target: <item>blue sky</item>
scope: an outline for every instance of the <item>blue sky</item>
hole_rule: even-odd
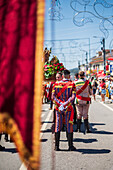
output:
[[[72,9],[70,5],[70,4],[72,0],[56,0],[61,4],[58,6],[56,5],[54,9],[55,9],[60,16],[61,20],[57,17],[56,16],[54,21],[51,21],[51,15],[49,15],[50,7],[51,9],[51,0],[46,0],[45,22],[45,45],[49,48],[52,46],[52,55],[56,55],[59,59],[64,64],[67,69],[78,67],[78,61],[80,61],[80,64],[85,64],[86,52],[88,53],[88,59],[96,55],[96,51],[100,51],[102,46],[101,41],[101,37],[105,37],[105,45],[106,49],[109,49],[110,42],[111,42],[111,46],[113,45],[112,41],[113,37],[113,20],[111,17],[109,23],[107,19],[104,23],[106,30],[102,30],[106,33],[105,34],[99,29],[100,21],[101,23],[103,17],[106,18],[112,16],[113,12],[113,1],[107,0],[107,4],[97,4],[95,5],[95,9],[94,11],[94,6],[91,6],[94,4],[94,0],[79,0],[78,4],[77,0],[73,0],[72,7],[79,12],[85,10],[85,5],[80,5],[89,2],[89,3],[86,7],[87,13],[82,12],[75,16],[78,25],[82,24],[81,20],[85,18],[83,26],[76,26],[73,21],[74,16],[78,13]],[[92,21],[86,24],[84,23],[88,21]],[[58,7],[60,7],[62,7],[61,8],[60,12]],[[93,14],[100,17],[98,18],[96,17]],[[92,38],[96,36],[100,38]],[[101,24],[101,29],[103,29],[102,25]],[[98,0],[99,3],[102,0]],[[56,41],[52,41],[53,38]],[[104,36],[108,36],[107,38]],[[63,20],[62,18],[63,15]]]

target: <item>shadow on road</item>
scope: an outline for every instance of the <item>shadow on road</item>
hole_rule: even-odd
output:
[[[42,121],[41,123],[43,124],[44,123],[53,123],[53,121]]]
[[[113,132],[105,131],[101,131],[93,130],[92,128],[92,133],[97,134],[108,134],[106,135],[110,134],[113,135]]]
[[[90,123],[91,126],[100,125],[107,125],[104,123]]]
[[[75,151],[80,152],[83,154],[106,154],[111,152],[111,150],[107,149],[78,149]]]
[[[52,130],[51,129],[47,129],[45,130],[41,130],[42,133],[50,133],[51,132],[52,134]]]
[[[39,141],[44,142],[45,142],[49,139],[42,139]]]
[[[108,149],[77,149],[74,152],[79,152],[83,154],[107,154],[111,152],[111,150]],[[68,149],[62,149],[60,148],[60,151],[59,152],[61,151],[64,151],[64,152],[70,152],[70,151],[68,151]],[[72,152],[73,152],[73,151]]]
[[[74,142],[78,142],[89,143],[97,142],[99,140],[95,139],[84,139],[80,138],[76,138],[72,141]]]
[[[99,140],[95,139],[86,139],[76,138],[72,140],[74,141],[72,142],[77,142],[90,143],[97,142]],[[67,142],[67,138],[66,140],[59,140],[62,142]]]
[[[47,110],[43,110],[45,109],[41,110],[43,112],[47,112]]]
[[[91,134],[101,134],[112,135],[113,133],[113,132],[112,132],[101,130],[98,131],[98,129],[93,127],[96,125],[107,125],[104,123],[89,123],[89,126],[92,132]],[[81,131],[83,134],[85,130],[84,126],[84,123],[82,123],[81,127]],[[75,124],[73,130],[74,128],[74,133],[76,131],[77,127]]]
[[[15,149],[17,148],[5,148],[5,150],[1,151],[0,152],[7,152],[15,153],[19,152]]]
[[[113,133],[113,132],[112,132],[101,130],[98,131],[95,127],[94,129],[93,126],[98,125],[106,125],[103,123],[90,123],[90,126],[92,133],[97,134],[111,134],[112,136]]]

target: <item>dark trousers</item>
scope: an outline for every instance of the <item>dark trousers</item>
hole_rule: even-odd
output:
[[[51,99],[50,101],[50,106],[51,110],[53,106],[53,101]]]
[[[74,111],[74,124],[76,124],[77,120],[76,122],[77,117],[77,113],[76,108],[74,102],[72,104]]]

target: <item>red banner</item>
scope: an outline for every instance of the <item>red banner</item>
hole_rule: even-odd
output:
[[[40,129],[37,129],[38,132],[37,143],[34,140],[36,126],[34,126],[34,120],[37,121],[34,116],[36,116],[35,109],[35,103],[33,103],[38,101],[40,106],[41,98],[41,93],[40,91],[39,96],[40,100],[35,101],[35,99],[37,94],[34,92],[36,87],[36,72],[36,60],[37,55],[35,54],[38,50],[39,68],[41,74],[42,58],[41,60],[43,50],[44,14],[44,0],[41,1],[37,0],[11,0],[7,1],[3,0],[0,0],[0,132],[5,132],[9,133],[12,139],[15,143],[23,161],[27,164],[35,169],[39,166],[39,158],[34,157],[34,155],[37,156],[33,151],[37,149],[39,150],[39,133]],[[40,84],[39,90],[41,91],[41,85],[42,77],[38,80],[39,86]],[[38,117],[38,122],[39,120],[40,114]],[[37,29],[38,33],[35,33]],[[40,128],[40,125],[37,126]],[[38,102],[37,105],[38,108]]]

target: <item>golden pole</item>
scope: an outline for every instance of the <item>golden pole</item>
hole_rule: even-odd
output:
[[[43,55],[43,51],[44,33],[44,24],[45,6],[45,0],[37,0],[37,14],[36,37],[36,42],[35,59],[35,76],[34,93],[34,104],[33,127],[33,160],[30,161],[33,161],[33,165],[35,161],[36,163],[34,169],[39,169],[40,165],[40,119],[42,103],[42,90],[43,72],[43,68],[44,62]]]

